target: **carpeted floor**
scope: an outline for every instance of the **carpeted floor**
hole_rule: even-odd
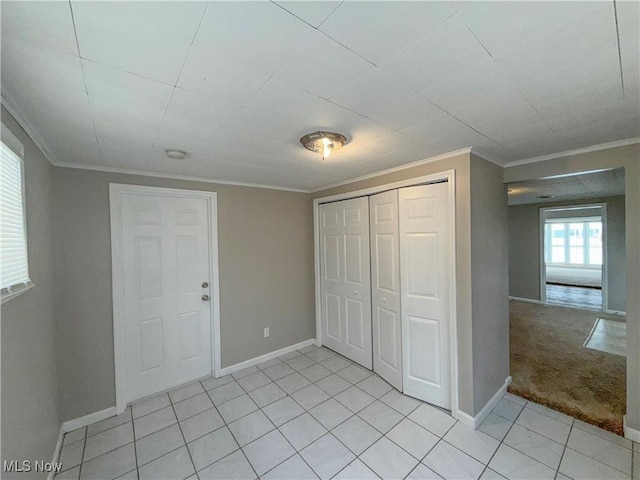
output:
[[[621,435],[623,434],[623,418],[626,402],[626,357],[590,349],[583,346],[598,316],[625,321],[625,317],[605,315],[592,311],[510,301],[510,368],[513,381],[508,391]]]

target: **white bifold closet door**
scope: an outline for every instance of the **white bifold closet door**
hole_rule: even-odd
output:
[[[322,335],[324,344],[329,348],[349,358],[367,368],[372,369],[371,287],[370,278],[369,225],[368,197],[362,197],[348,200],[320,205],[319,211],[320,217],[321,301]]]
[[[451,408],[450,304],[449,293],[450,265],[448,183],[433,184],[399,189],[399,220],[401,296],[403,363],[403,393],[447,409]]]
[[[370,213],[371,274],[372,284],[373,369],[378,374],[398,390],[403,391],[402,357],[401,300],[399,253],[398,190],[392,190],[369,197]]]

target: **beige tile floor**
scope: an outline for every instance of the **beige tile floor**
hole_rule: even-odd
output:
[[[61,454],[64,469],[57,479],[317,479],[406,479],[521,479],[595,479],[639,478],[640,450],[638,444],[507,393],[477,431],[453,419],[447,412],[397,392],[379,377],[327,349],[311,346],[222,378],[204,380],[132,405],[125,413],[66,434]]]
[[[622,321],[612,320],[598,317],[594,323],[593,329],[584,344],[585,347],[610,353],[622,356],[626,356],[626,322]]]

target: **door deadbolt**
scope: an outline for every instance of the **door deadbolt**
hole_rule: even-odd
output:
[[[206,282],[204,282],[201,284],[202,288],[207,288],[209,286],[208,282],[204,281]]]
[[[201,297],[203,301],[207,301],[209,300],[209,296],[205,294],[206,295],[202,295],[202,297]]]

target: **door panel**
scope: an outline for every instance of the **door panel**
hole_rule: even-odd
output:
[[[408,233],[405,238],[406,240],[407,256],[412,260],[408,267],[409,271],[407,276],[408,280],[407,289],[408,294],[416,298],[421,297],[437,298],[438,274],[438,258],[437,239],[435,235],[430,233]],[[430,268],[424,268],[426,264]]]
[[[364,310],[362,302],[358,299],[346,298],[346,306],[347,344],[352,347],[362,350],[365,348],[364,333],[364,326],[365,320],[363,317]]]
[[[393,190],[370,197],[371,276],[372,294],[373,361],[374,371],[402,392],[402,348],[400,304],[400,276],[398,234],[398,190]]]
[[[163,364],[163,327],[161,318],[153,318],[140,321],[141,337],[141,371],[144,372],[161,367]]]
[[[320,205],[319,210],[321,222],[320,233],[321,294],[322,298],[321,306],[323,342],[326,346],[368,368],[372,367],[371,323],[371,297],[369,251],[369,224],[368,201],[365,197]]]
[[[127,193],[122,195],[122,243],[124,274],[124,310],[125,360],[127,401],[132,401],[211,374],[212,357],[210,304],[202,299],[202,294],[210,294],[209,289],[201,286],[202,282],[210,282],[208,202],[204,199]]]
[[[421,318],[413,316],[408,316],[409,343],[408,348],[410,359],[409,364],[410,368],[407,374],[410,380],[425,382],[437,386],[441,385],[440,351],[441,351],[439,330],[439,322],[436,320]],[[430,361],[424,362],[424,351],[431,351]]]
[[[326,252],[324,270],[324,275],[326,279],[336,280],[340,280],[339,243],[340,240],[338,235],[326,235],[324,239],[324,247]]]
[[[377,359],[383,364],[395,371],[399,371],[401,367],[401,358],[398,348],[400,338],[397,334],[397,327],[400,323],[399,315],[394,312],[382,307],[378,307],[377,317],[379,322],[378,333],[378,338],[385,340],[377,342],[379,349]]]
[[[362,284],[362,274],[365,269],[363,262],[363,257],[362,253],[363,247],[363,242],[362,233],[354,234],[345,235],[345,280],[351,283]]]
[[[326,300],[326,310],[325,308],[326,315],[324,316],[327,320],[327,328],[326,330],[327,336],[331,337],[337,341],[341,341],[341,300],[339,296],[327,292],[325,296]]]
[[[450,308],[449,303],[449,222],[448,183],[433,184],[399,189],[399,215],[401,271],[403,352],[404,393],[447,409],[451,408]]]

